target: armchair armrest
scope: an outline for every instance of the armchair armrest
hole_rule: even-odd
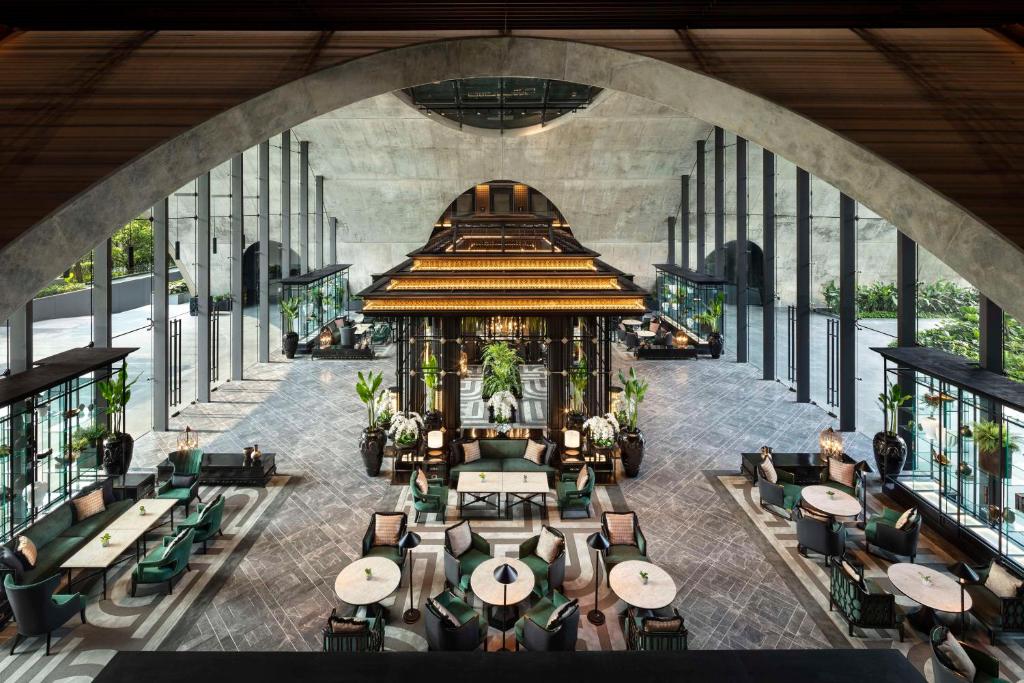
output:
[[[533,536],[522,542],[519,546],[519,557],[521,558],[526,556],[535,554],[535,552],[539,538],[538,536]]]
[[[646,539],[638,524],[635,529],[635,538],[639,552],[645,556],[647,555],[646,548]]]
[[[162,494],[170,490],[171,486],[171,480],[167,479],[158,486],[157,491],[157,495]]]
[[[427,481],[428,485],[443,485],[443,479],[438,477],[433,478],[428,478]]]
[[[969,658],[975,665],[977,670],[995,678],[999,678],[999,661],[985,652],[965,644],[962,644]]]
[[[880,517],[881,519],[886,521],[889,526],[894,526],[898,520],[902,513],[896,510],[883,506]]]
[[[481,536],[475,533],[471,533],[471,547],[490,556],[491,554],[491,547],[489,542]]]
[[[794,474],[786,470],[776,469],[777,478],[779,483],[785,483],[794,484],[796,483]],[[824,480],[827,480],[827,469],[824,473]]]
[[[374,533],[374,519],[371,514],[371,519],[365,532],[362,541],[362,555],[364,556],[371,550]]]
[[[559,479],[561,481],[575,481],[578,477],[578,473],[574,473],[562,472]]]
[[[416,501],[438,505],[442,504],[441,497],[439,494],[425,494],[417,492],[415,496]]]

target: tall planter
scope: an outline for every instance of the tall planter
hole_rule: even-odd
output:
[[[368,476],[377,476],[380,472],[382,464],[384,449],[387,437],[385,432],[380,429],[364,429],[361,435],[359,443],[359,448],[365,467]]]
[[[436,410],[429,410],[423,415],[424,427],[425,431],[435,431],[440,430],[443,424],[443,416],[441,412]]]
[[[121,476],[128,472],[133,455],[134,439],[127,433],[113,433],[106,436],[103,441],[103,455],[102,460],[105,472],[110,476]]]
[[[644,455],[645,438],[640,430],[631,431],[625,430],[620,431],[616,439],[620,450],[620,455],[626,476],[632,478],[638,476]]]
[[[904,440],[898,435],[887,432],[878,432],[873,438],[872,444],[876,466],[883,484],[889,477],[898,477],[902,471],[908,454],[907,446]]]
[[[719,359],[724,349],[724,338],[720,332],[711,332],[707,338],[710,354],[713,359]]]
[[[571,411],[567,414],[566,423],[566,428],[571,430],[582,431],[586,419],[583,413],[576,411]]]
[[[293,359],[296,355],[299,339],[298,333],[292,332],[287,332],[283,337],[282,345],[285,356],[289,359]]]

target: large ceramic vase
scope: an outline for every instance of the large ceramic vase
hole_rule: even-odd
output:
[[[714,332],[709,334],[707,338],[710,354],[712,358],[717,359],[720,357],[724,349],[724,338],[721,333]]]
[[[888,479],[898,477],[902,471],[908,454],[906,443],[900,436],[886,432],[878,432],[874,437],[872,443],[877,470],[883,485]]]
[[[566,423],[566,428],[570,430],[582,431],[586,418],[582,412],[575,411],[571,411],[567,414]]]
[[[621,459],[624,471],[627,477],[634,477],[638,476],[644,455],[644,446],[645,442],[643,434],[640,430],[633,431],[621,430],[617,437],[617,442],[619,446]]]
[[[363,429],[359,443],[359,449],[363,460],[367,475],[372,476],[377,476],[381,469],[383,458],[384,449],[387,437],[385,431],[378,429]]]
[[[102,443],[102,461],[105,472],[109,476],[121,476],[128,472],[133,455],[134,440],[129,434],[121,433],[111,433],[106,436]]]
[[[291,359],[295,358],[299,340],[298,334],[295,332],[289,332],[284,335],[282,345],[283,343],[283,350],[286,358]]]
[[[428,432],[431,431],[436,431],[441,429],[443,422],[443,417],[440,411],[434,410],[428,410],[423,416],[424,426],[424,430]]]

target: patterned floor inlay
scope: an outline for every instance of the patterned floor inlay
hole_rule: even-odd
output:
[[[543,366],[531,365],[523,365],[520,370],[523,388],[523,396],[518,402],[517,426],[530,426],[542,427],[546,425],[547,405],[547,370]],[[468,375],[460,380],[460,396],[462,403],[462,423],[464,427],[482,427],[493,426],[489,423],[486,403],[482,398],[482,376],[479,366],[471,366]]]

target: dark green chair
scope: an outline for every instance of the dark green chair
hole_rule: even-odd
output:
[[[222,535],[221,529],[225,499],[223,495],[219,495],[211,504],[200,503],[196,512],[188,516],[177,528],[179,532],[183,529],[189,528],[195,530],[194,543],[203,543],[203,552],[207,552],[207,542],[217,535]]]
[[[522,647],[530,651],[575,651],[578,634],[580,611],[577,603],[562,618],[549,627],[548,622],[554,610],[571,600],[557,591],[552,591],[551,598],[542,598],[515,623],[516,645],[517,652]]]
[[[934,683],[964,683],[968,679],[955,669],[938,647],[947,638],[948,630],[945,626],[939,626],[932,630],[930,640],[933,654],[932,665]],[[999,661],[987,653],[960,641],[961,645],[976,669],[976,673],[969,683],[1010,683],[1007,679],[1001,678]]]
[[[596,482],[595,472],[592,467],[587,466],[588,474],[587,482],[582,490],[578,490],[576,485],[578,473],[562,473],[557,484],[557,496],[560,518],[564,519],[565,511],[584,511],[589,519],[591,515],[591,500]]]
[[[419,524],[420,515],[433,513],[438,515],[443,524],[446,520],[446,515],[448,496],[448,487],[444,485],[444,480],[440,478],[428,478],[428,493],[422,493],[416,486],[416,477],[414,473],[410,478],[410,487],[415,514],[414,521]]]
[[[647,610],[630,607],[627,613],[626,620],[627,631],[626,638],[628,649],[636,651],[684,651],[688,649],[688,631],[685,627],[684,619],[675,608],[667,607],[656,610]]]
[[[864,579],[862,566],[850,557],[844,556],[831,564],[830,589],[830,612],[837,608],[848,624],[849,636],[854,636],[854,627],[870,629],[898,629],[900,643],[904,641],[904,614],[896,604],[894,595],[883,590],[872,582]],[[850,566],[852,576],[844,565]]]
[[[519,545],[519,559],[531,568],[535,578],[534,592],[539,598],[548,594],[552,589],[561,589],[564,582],[566,559],[566,548],[564,536],[559,530],[549,526],[542,527],[562,539],[562,546],[560,552],[551,564],[535,554],[540,537],[539,535],[533,536]]]
[[[781,509],[786,511],[792,520],[793,510],[800,502],[802,487],[794,483],[792,473],[777,469],[778,482],[772,483],[766,479],[758,466],[757,471],[757,483],[761,507],[766,510],[778,514],[774,511]]]
[[[471,531],[471,546],[460,555],[456,557],[452,551],[449,534],[458,524],[445,530],[445,547],[444,564],[446,588],[456,588],[465,595],[471,592],[470,579],[473,571],[481,564],[492,557],[490,544],[481,536]],[[468,520],[460,523],[461,524],[469,524]]]
[[[606,571],[606,577],[615,565],[625,561],[632,560],[647,561],[646,540],[640,528],[636,512],[616,513],[604,512],[601,521],[602,532],[611,543],[612,537],[609,531],[609,519],[618,516],[631,516],[633,528],[633,543],[626,544],[622,543],[612,544],[603,552]]]
[[[192,500],[197,499],[201,501],[198,491],[198,481],[203,453],[201,449],[195,448],[188,451],[185,455],[172,459],[174,470],[170,478],[161,484],[157,492],[157,498],[170,499],[177,501],[177,505],[183,505],[186,510],[186,515],[190,515],[190,507]],[[171,520],[173,525],[173,507],[171,513]]]
[[[362,540],[362,557],[381,557],[391,560],[401,567],[404,565],[405,551],[398,547],[397,541],[406,533],[407,525],[407,515],[403,512],[373,512],[371,516],[367,529]],[[395,544],[374,544],[376,526],[378,517],[400,517],[400,525]]]
[[[881,514],[872,516],[865,525],[865,548],[870,553],[872,544],[894,555],[909,557],[911,564],[915,561],[923,518],[920,512],[916,513],[916,518],[902,529],[898,529],[895,525],[902,513],[898,511],[883,507]]]
[[[23,638],[46,635],[46,655],[50,655],[51,637],[52,632],[60,627],[77,612],[80,616],[82,623],[86,624],[85,611],[85,601],[79,593],[69,594],[54,594],[61,581],[61,574],[55,574],[37,583],[29,584],[17,584],[11,575],[7,575],[4,580],[4,589],[17,626],[17,631],[12,640],[10,655],[15,655],[15,649]]]
[[[372,605],[366,608],[366,614],[352,617],[339,617],[333,609],[326,626],[322,631],[323,651],[332,653],[355,652],[382,652],[384,648],[384,639],[385,617],[382,608],[378,605]]]
[[[172,581],[189,569],[189,561],[195,533],[195,529],[188,529],[174,536],[164,536],[161,545],[149,553],[132,571],[131,584],[131,596],[135,596],[138,584],[146,584],[167,583],[168,595],[172,594]]]
[[[476,612],[470,605],[449,591],[444,591],[433,599],[425,601],[425,627],[429,651],[474,651],[483,644],[486,652],[486,640],[489,626],[485,616]],[[458,626],[454,625],[435,608],[433,600],[437,601],[457,622]]]

